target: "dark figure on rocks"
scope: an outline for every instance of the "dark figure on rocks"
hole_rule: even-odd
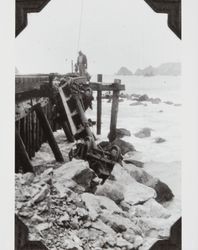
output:
[[[79,55],[77,59],[77,64],[80,75],[82,76],[86,75],[87,63],[87,59],[86,55],[83,54],[82,51],[79,51]]]

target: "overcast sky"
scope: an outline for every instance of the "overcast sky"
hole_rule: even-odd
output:
[[[71,71],[71,60],[76,61],[78,50],[82,50],[87,56],[88,60],[88,71],[92,74],[100,73],[107,74],[112,74],[118,71],[121,66],[125,66],[134,72],[138,68],[142,68],[150,65],[157,66],[162,63],[167,62],[180,62],[181,42],[171,30],[167,27],[167,14],[156,14],[143,0],[51,0],[45,8],[40,13],[28,14],[28,26],[20,33],[16,39],[16,66],[20,73],[47,73],[54,72],[65,73]],[[81,30],[80,25],[81,7],[82,11]]]

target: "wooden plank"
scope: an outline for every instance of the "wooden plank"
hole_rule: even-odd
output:
[[[43,130],[45,134],[49,144],[52,150],[57,161],[62,162],[64,161],[62,154],[55,139],[51,128],[49,122],[46,117],[40,105],[39,104],[35,106],[35,108],[36,114],[39,120]]]
[[[15,162],[20,161],[20,165],[22,166],[22,169],[24,173],[29,172],[33,172],[33,167],[32,165],[29,157],[24,144],[22,140],[20,135],[16,129],[15,134],[15,149],[16,155]]]
[[[111,115],[110,128],[109,140],[112,141],[114,140],[116,135],[117,119],[118,114],[119,100],[119,90],[116,90],[118,89],[120,88],[115,87],[116,91],[115,89],[113,92],[112,103],[111,111]],[[113,84],[116,85],[120,85],[117,83]]]
[[[19,93],[28,91],[36,89],[40,89],[41,85],[48,85],[49,83],[49,75],[47,74],[45,75],[17,75],[15,78],[15,93]]]
[[[24,129],[24,119],[23,117],[20,121],[20,135],[24,143],[24,136],[25,138]]]
[[[35,116],[35,112],[34,111],[31,113],[32,117],[32,157],[36,156],[35,155],[35,150],[36,152],[35,147],[35,140],[36,126]]]
[[[74,142],[74,138],[69,128],[69,126],[68,126],[66,121],[62,121],[61,124],[62,127],[66,136],[67,140],[70,142]]]
[[[101,133],[101,124],[102,108],[102,92],[103,91],[99,90],[97,92],[97,134],[100,135]],[[102,82],[102,78],[103,78],[101,74],[98,74],[97,77],[98,82]]]
[[[20,122],[22,121],[18,120],[16,123],[16,129],[19,133],[20,135]]]
[[[33,155],[32,144],[32,111],[29,115],[29,150],[30,154],[29,152],[30,159]]]
[[[24,120],[23,129],[23,140],[25,147],[27,143],[27,137],[26,128],[27,124],[26,126],[27,118],[28,117],[24,117],[23,120]]]
[[[91,87],[93,91],[99,91],[97,90],[106,91],[112,91],[116,90],[123,91],[125,90],[125,85],[122,84],[116,85],[113,83],[110,84],[106,83],[102,83],[102,84],[98,82],[90,82],[90,87]]]
[[[65,113],[66,111],[67,118],[68,118],[71,129],[72,134],[74,135],[76,132],[76,127],[74,123],[72,118],[71,117],[71,113],[65,98],[65,95],[63,91],[62,87],[59,88],[59,92],[61,99],[62,103],[64,107]]]
[[[43,134],[44,134],[43,129],[42,129],[40,120],[38,119],[39,122],[39,144],[40,146],[42,145],[44,139],[43,139]],[[38,118],[38,117],[37,117]]]
[[[35,146],[36,144],[35,148],[36,152],[39,150],[40,146],[40,142],[39,137],[40,137],[39,128],[39,121],[36,115],[35,114],[36,122],[36,133]]]
[[[30,98],[43,97],[49,97],[50,95],[49,89],[45,88],[47,89],[40,89],[42,90],[38,89],[28,90],[24,92],[19,92],[15,94],[15,101],[18,102],[24,101],[30,99]]]
[[[35,154],[37,150],[36,147],[37,143],[36,145],[37,141],[37,137],[36,139],[37,133],[37,129],[36,131],[37,127],[36,114],[34,110],[33,114],[34,112],[34,148]]]
[[[30,120],[29,119],[29,114],[26,118],[26,136],[27,134],[26,141],[26,149],[29,156],[30,154],[30,145],[29,130],[29,124]]]

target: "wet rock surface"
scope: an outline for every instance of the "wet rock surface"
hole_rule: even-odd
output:
[[[37,240],[41,241],[51,250],[60,250],[75,249],[79,250],[120,249],[138,249],[147,244],[149,238],[161,239],[169,236],[169,229],[171,225],[169,221],[170,215],[166,208],[156,201],[157,191],[161,192],[160,182],[155,178],[149,175],[142,169],[131,164],[126,164],[122,167],[117,163],[112,172],[112,176],[102,185],[98,185],[94,193],[90,188],[95,178],[95,173],[88,166],[86,162],[78,160],[74,160],[64,164],[56,169],[51,168],[46,169],[43,173],[34,175],[30,174],[16,174],[15,179],[16,193],[15,212],[19,217],[28,227],[30,240]],[[157,182],[157,189],[154,187]]]
[[[135,136],[139,138],[144,138],[152,136],[151,135],[151,133],[152,129],[148,128],[144,128],[142,129],[138,132],[134,134]]]
[[[116,138],[123,138],[125,136],[131,136],[131,132],[129,130],[122,128],[117,128],[116,131]]]
[[[154,142],[157,143],[162,143],[167,141],[163,138],[159,137],[158,137],[154,139]]]
[[[135,147],[130,143],[123,140],[119,138],[116,138],[115,140],[111,142],[105,141],[103,141],[99,144],[103,149],[108,151],[109,150],[115,145],[119,147],[121,151],[122,155],[124,155],[129,152],[135,151]]]
[[[153,98],[155,97],[150,97],[146,94],[140,95],[142,94],[133,94],[129,95],[126,95],[127,100],[129,100],[134,101],[128,105],[133,106],[148,106],[149,102],[151,104],[158,104],[163,103],[167,105],[171,105],[176,107],[180,107],[182,105],[179,103],[174,103],[171,101],[163,101],[159,98],[157,97]]]
[[[169,188],[167,184],[164,183],[157,178],[154,177],[149,174],[144,170],[139,168],[132,164],[125,164],[124,166],[125,168],[128,172],[136,181],[153,189],[156,191],[156,200],[159,202],[164,202],[172,200],[174,196],[171,189]]]

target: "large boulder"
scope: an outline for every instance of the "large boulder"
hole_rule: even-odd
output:
[[[94,185],[94,180],[96,176],[95,172],[91,169],[89,167],[88,162],[86,162],[82,160],[77,160],[73,159],[72,161],[65,164],[59,168],[54,171],[54,176],[53,181],[54,179],[54,185],[59,191],[63,193],[65,188],[67,192],[68,187],[69,188],[76,191],[90,191],[90,190]]]
[[[138,97],[137,101],[149,101],[149,99],[148,95],[144,94],[145,95],[140,95],[142,96]]]
[[[159,98],[150,98],[149,101],[153,104],[159,104],[161,101],[161,99]]]
[[[114,201],[114,202],[118,204],[123,200],[124,200],[124,195],[122,189],[123,189],[121,185],[118,184],[120,183],[115,183],[114,181],[108,180],[102,185],[100,185],[98,186],[96,191],[95,194],[105,196],[109,198]]]
[[[146,217],[151,218],[149,217],[156,218],[163,218],[165,219],[170,217],[171,216],[170,212],[154,199],[151,199],[147,201],[143,204],[141,205],[132,206],[130,209],[129,213],[133,215],[133,216],[140,217]]]
[[[122,216],[122,215],[114,213],[115,214],[110,213],[107,211],[106,211],[100,215],[101,220],[106,224],[110,226],[116,233],[120,233],[124,232],[128,230],[133,230],[133,232],[137,234],[141,234],[141,230],[133,221],[128,218]]]
[[[90,193],[84,193],[80,195],[84,203],[89,212],[89,216],[93,222],[94,221],[95,221],[101,213],[105,210],[106,210],[110,213],[116,212],[118,213],[122,213],[122,210],[117,206],[115,202],[108,198],[104,196],[95,195]]]
[[[131,176],[138,182],[143,184],[154,189],[155,190],[157,195],[156,198],[157,201],[160,202],[170,201],[174,196],[171,190],[168,186],[168,185],[162,182],[157,178],[154,177],[149,174],[144,170],[137,167],[132,164],[125,164],[124,167],[130,175]]]
[[[104,141],[99,144],[103,149],[108,151],[112,149],[111,148],[115,145],[116,145],[120,148],[122,156],[123,155],[127,153],[127,152],[131,152],[136,151],[134,146],[130,143],[118,138],[115,139],[115,140],[111,142],[105,141]]]
[[[125,136],[131,136],[131,132],[128,130],[124,128],[117,128],[116,131],[116,138],[123,138]]]
[[[159,202],[164,202],[169,201],[173,199],[174,195],[171,190],[167,184],[159,180],[158,181],[153,188],[154,188],[157,194],[157,196],[156,200]]]
[[[116,185],[122,185],[122,188],[124,197],[124,201],[132,205],[142,203],[152,198],[154,198],[156,197],[156,193],[154,189],[145,185],[142,184],[136,181],[135,178],[128,173],[125,168],[123,168],[118,164],[116,164],[111,174],[114,178],[116,183]]]
[[[139,138],[144,138],[152,136],[151,135],[151,133],[152,129],[148,128],[144,128],[142,129],[138,132],[134,134],[135,136]]]

